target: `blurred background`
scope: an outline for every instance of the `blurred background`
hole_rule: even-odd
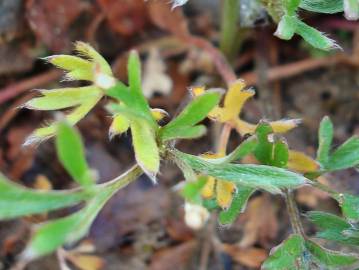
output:
[[[62,73],[39,58],[55,54],[71,53],[74,41],[81,40],[90,43],[110,62],[118,79],[126,81],[126,63],[129,49],[139,50],[143,65],[143,90],[152,107],[163,108],[173,116],[189,101],[188,86],[225,87],[226,65],[232,66],[237,76],[256,90],[256,97],[245,105],[242,118],[254,123],[261,119],[302,118],[302,124],[286,136],[291,147],[314,157],[317,145],[317,128],[321,118],[326,115],[331,116],[335,127],[335,146],[352,135],[359,134],[359,23],[345,20],[343,14],[323,15],[303,12],[299,15],[309,24],[329,34],[343,49],[324,52],[312,48],[297,36],[290,41],[282,41],[273,36],[276,27],[261,6],[255,1],[242,0],[237,12],[238,18],[235,37],[230,48],[221,45],[221,16],[222,0],[191,0],[185,5],[172,10],[170,0],[0,0],[0,171],[13,180],[27,186],[40,189],[65,189],[75,186],[60,164],[51,139],[36,147],[22,147],[23,142],[33,130],[54,117],[53,113],[18,109],[24,103],[38,94],[32,89],[49,89],[74,83],[61,81]],[[259,269],[272,247],[280,243],[291,231],[283,199],[279,196],[258,193],[250,200],[246,212],[229,228],[220,227],[213,217],[202,230],[192,231],[183,221],[183,199],[171,188],[184,178],[174,165],[163,163],[158,185],[154,185],[145,176],[121,191],[109,202],[96,220],[88,237],[69,251],[68,262],[72,269],[88,270],[143,269],[161,270],[174,269]],[[111,119],[103,106],[107,100],[103,100],[78,126],[85,140],[87,157],[92,168],[96,169],[102,182],[107,181],[122,173],[134,163],[130,136],[124,135],[109,140],[108,131]],[[31,226],[52,217],[43,215],[0,223],[0,270],[11,269],[29,237]],[[305,186],[295,194],[301,210],[318,209],[338,213],[337,204],[325,194]],[[323,182],[340,191],[348,190],[359,194],[359,177],[355,171],[348,170],[321,178]],[[198,140],[178,142],[178,148],[196,154],[214,150],[217,131],[208,120],[208,135]],[[29,264],[27,270],[61,270],[56,254]],[[241,140],[238,134],[232,133],[229,147],[234,148]],[[314,228],[303,219],[308,234],[314,233]],[[84,256],[78,256],[78,250],[86,251]]]

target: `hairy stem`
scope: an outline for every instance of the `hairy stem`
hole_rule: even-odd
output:
[[[298,234],[304,237],[305,237],[305,233],[301,223],[298,209],[293,194],[291,190],[287,190],[289,191],[285,191],[285,199],[290,220],[294,233]]]
[[[143,174],[143,170],[141,169],[139,165],[135,165],[127,171],[121,175],[110,181],[100,185],[102,191],[102,187],[104,189],[110,189],[116,192],[117,191],[123,188],[132,182],[136,180],[139,176]]]

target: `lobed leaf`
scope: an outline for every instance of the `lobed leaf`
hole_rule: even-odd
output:
[[[84,187],[89,187],[95,183],[92,174],[85,158],[85,153],[83,144],[79,133],[68,124],[65,122],[60,122],[57,127],[56,146],[58,156],[61,162],[67,171],[72,177],[74,180]]]
[[[232,182],[236,185],[249,187],[257,189],[263,189],[273,193],[281,193],[281,189],[286,188],[296,188],[307,183],[307,179],[300,175],[280,168],[261,165],[243,164],[213,164],[207,161],[202,158],[176,151],[175,154],[178,158],[182,160],[195,170],[201,173],[212,176],[218,179],[223,179]]]
[[[279,22],[275,33],[273,34],[276,36],[284,40],[290,40],[294,35],[296,31],[297,22],[294,16],[284,15]]]
[[[358,257],[353,255],[349,255],[334,251],[326,249],[320,246],[314,242],[309,240],[305,240],[305,246],[308,250],[312,256],[315,262],[322,267],[325,267],[325,269],[338,269],[338,267],[348,266],[358,262]]]
[[[202,136],[206,133],[207,129],[204,125],[195,125],[197,126],[188,127],[184,127],[176,129],[168,129],[165,135],[165,137],[164,141],[166,141],[176,139],[193,139],[198,138]]]
[[[91,193],[79,190],[61,191],[44,191],[34,190],[21,186],[10,181],[0,173],[0,220],[10,219],[22,216],[43,213],[50,211],[75,205],[87,199],[91,196]]]
[[[263,262],[262,269],[265,270],[287,270],[291,269],[296,270],[302,269],[300,264],[301,258],[305,251],[305,242],[303,238],[299,235],[292,235],[280,245],[276,247],[271,250],[270,255],[264,263]]]
[[[348,233],[353,229],[352,225],[345,220],[335,215],[323,212],[317,211],[311,211],[307,213],[308,219],[317,226],[321,230],[314,235],[318,238],[334,241],[344,244],[353,245],[359,245],[359,235],[357,238],[355,235]]]

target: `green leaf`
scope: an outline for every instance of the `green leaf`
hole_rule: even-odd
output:
[[[198,138],[204,135],[205,134],[207,129],[206,128],[204,125],[195,125],[197,126],[190,127],[186,127],[175,129],[170,129],[166,134],[166,141],[176,139],[193,139]]]
[[[102,72],[103,72],[107,75],[112,76],[112,71],[110,66],[107,61],[103,58],[101,54],[100,54],[92,47],[88,44],[83,42],[76,42],[75,47],[76,50],[80,55],[85,57],[99,65]]]
[[[269,165],[271,163],[272,153],[272,149],[273,145],[272,144],[269,140],[268,136],[273,133],[273,130],[269,123],[261,121],[257,128],[255,132],[258,139],[258,143],[256,148],[254,150],[254,154],[257,160],[261,162],[263,164]]]
[[[353,226],[343,219],[335,215],[323,212],[317,211],[312,211],[307,213],[308,219],[316,225],[321,231],[316,233],[315,237],[319,238],[338,242],[343,244],[354,245],[359,245],[359,237],[355,237],[352,233],[350,236],[351,228],[352,230]]]
[[[218,179],[226,180],[235,183],[236,185],[250,187],[256,189],[263,189],[275,194],[277,193],[281,193],[281,189],[288,188],[296,188],[308,182],[307,179],[300,175],[280,168],[261,165],[243,164],[213,164],[199,157],[183,153],[177,150],[174,152],[178,159],[182,160],[195,170],[206,175],[212,176]]]
[[[299,35],[307,42],[315,48],[327,51],[338,48],[340,48],[340,46],[333,40],[329,38],[324,34],[316,29],[310,26],[296,18],[297,22],[296,33]]]
[[[30,189],[11,182],[4,176],[0,173],[0,220],[10,219],[22,216],[42,213],[78,204],[91,196],[91,193],[79,190],[59,191],[42,191]]]
[[[55,55],[48,57],[44,58],[45,60],[59,68],[60,68],[65,70],[69,72],[64,76],[68,80],[85,80],[92,81],[94,76],[93,75],[93,65],[91,62],[76,56],[68,55]]]
[[[296,31],[297,22],[294,16],[292,16],[284,15],[279,22],[277,28],[276,33],[275,31],[274,35],[284,40],[290,40],[294,35]]]
[[[85,153],[83,144],[79,133],[68,124],[65,122],[60,122],[57,127],[56,146],[58,156],[61,162],[67,171],[72,177],[75,181],[79,183],[81,186],[88,187],[94,184],[95,182],[92,176],[92,174],[85,158]]]
[[[92,223],[104,205],[113,194],[115,192],[108,190],[102,190],[98,195],[88,202],[84,208],[69,216],[45,223],[39,226],[22,255],[23,260],[31,260],[53,252],[59,247],[65,244],[72,244],[80,239],[87,234]]]
[[[97,87],[91,86],[85,86],[87,87],[65,88],[49,90],[38,90],[43,95],[40,97],[34,98],[25,103],[23,106],[30,109],[37,110],[56,110],[63,109],[80,105],[81,103],[85,102],[89,99],[96,98],[102,95],[101,91]]]
[[[175,134],[178,130],[182,130],[195,125],[199,122],[206,118],[207,114],[220,102],[221,94],[217,91],[207,91],[193,100],[192,102],[186,106],[184,110],[174,119],[160,130],[160,134],[161,138],[165,141],[169,138],[173,138],[173,134]]]
[[[205,185],[208,177],[204,176],[199,176],[201,177],[198,177],[197,181],[186,181],[185,185],[181,191],[181,194],[185,199],[194,203],[200,203],[201,201],[200,194],[201,196],[201,191]]]
[[[344,11],[343,0],[301,0],[300,4],[300,8],[304,9],[308,11],[319,13],[325,13],[332,14]]]
[[[318,135],[319,143],[317,154],[317,160],[325,166],[327,164],[329,157],[330,150],[332,143],[334,131],[332,122],[328,116],[325,116],[322,120],[320,124]]]
[[[237,189],[236,193],[234,194],[233,199],[231,205],[228,210],[222,211],[220,212],[219,216],[219,220],[222,225],[225,225],[233,223],[236,219],[240,213],[243,213],[246,207],[247,202],[251,195],[254,193],[255,189],[251,188],[238,186]]]
[[[206,161],[215,164],[222,164],[229,163],[240,160],[241,159],[247,155],[253,152],[257,145],[257,139],[255,136],[251,136],[240,144],[236,149],[226,156],[221,158],[211,158],[213,159],[202,158]]]
[[[348,266],[358,261],[358,257],[351,255],[347,255],[339,252],[328,250],[309,240],[308,239],[305,243],[306,247],[313,257],[314,261],[318,264],[323,267],[327,267],[324,269],[338,269],[338,267]]]
[[[153,130],[146,120],[133,117],[135,118],[130,119],[131,123],[130,125],[131,129],[133,143],[135,152],[135,156],[138,163],[148,176],[155,182],[155,177],[159,170],[160,162],[159,150],[156,142],[155,135]]]
[[[342,211],[344,216],[351,222],[358,222],[359,220],[359,196],[355,196],[348,194],[343,194],[341,204]]]
[[[302,0],[285,0],[283,1],[284,7],[288,15],[292,16],[296,14],[296,11],[299,6],[299,5],[301,1]]]
[[[353,137],[349,139],[335,150],[329,158],[329,159],[326,165],[326,169],[332,171],[345,169],[357,166],[359,165],[359,139],[357,136],[353,136]]]
[[[280,245],[271,250],[270,257],[266,260],[262,266],[262,270],[288,270],[303,269],[298,265],[301,261],[301,257],[302,257],[305,251],[305,243],[303,238],[299,235],[292,235]]]
[[[97,97],[90,98],[85,102],[84,102],[73,110],[71,113],[67,114],[65,118],[66,120],[70,125],[74,125],[79,121],[86,116],[86,115],[97,103],[101,98],[103,96],[99,96]],[[38,143],[51,137],[56,133],[57,123],[58,122],[55,122],[45,127],[37,129],[27,138],[24,144],[25,145],[30,145],[36,143]]]
[[[289,156],[288,146],[285,140],[283,139],[278,139],[273,145],[273,151],[271,163],[270,165],[273,166],[282,168],[286,167],[288,162]]]
[[[206,199],[202,201],[202,206],[204,207],[209,211],[211,211],[219,208],[219,206],[217,202],[217,199],[216,198],[212,198],[210,199]]]

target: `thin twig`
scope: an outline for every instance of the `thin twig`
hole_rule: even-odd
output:
[[[13,84],[11,84],[2,89],[0,89],[0,104],[2,104],[9,100],[26,91],[32,89],[45,85],[61,77],[62,73],[60,71],[56,70],[51,70],[40,74],[27,79],[25,79]]]

